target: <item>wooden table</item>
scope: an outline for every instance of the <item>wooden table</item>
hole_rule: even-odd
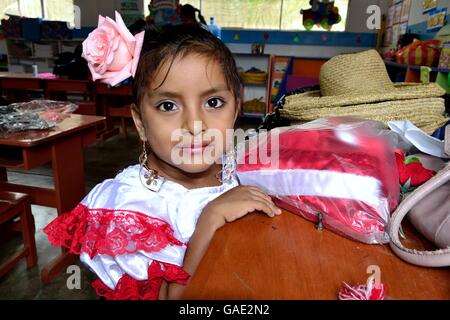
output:
[[[9,79],[29,79],[40,80],[40,78],[32,76],[34,75],[30,73],[12,72],[0,72],[0,80]]]
[[[96,96],[98,109],[106,116],[106,129],[102,134],[100,138],[102,142],[108,138],[118,133],[118,129],[114,127],[113,118],[121,118],[121,128],[122,134],[126,137],[127,134],[125,118],[131,118],[131,112],[130,105],[133,101],[132,86],[123,84],[118,87],[110,87],[102,83],[95,83],[95,94]],[[117,106],[117,101],[121,99],[128,102],[121,106]],[[115,107],[113,106],[116,101]]]
[[[0,135],[0,190],[26,193],[30,195],[34,204],[57,208],[58,215],[73,209],[86,194],[85,187],[83,156],[83,146],[94,143],[96,139],[96,126],[104,121],[104,117],[71,114],[71,116],[60,123],[55,128],[40,131],[34,130],[4,135]],[[28,170],[49,162],[53,163],[54,189],[15,184],[7,182],[6,168],[24,169]],[[45,267],[42,273],[42,282],[47,283],[65,267],[74,258],[64,252],[58,258]]]
[[[77,80],[61,79],[46,79],[44,84],[45,96],[47,99],[56,100],[60,100],[67,101],[67,97],[68,93],[83,96],[83,101],[77,101],[78,108],[74,113],[78,114],[91,115],[97,115],[101,114],[97,107],[93,87],[94,87],[92,82],[87,80]]]
[[[4,94],[9,101],[16,102],[21,101],[17,99],[18,95],[15,95],[14,92],[20,90],[20,91],[39,90],[44,90],[42,79],[35,77],[29,73],[2,72],[0,72],[0,87],[3,91]],[[23,97],[23,94],[19,95]]]
[[[84,101],[80,104],[85,104],[87,101],[90,102],[90,107],[85,109],[83,105],[78,108],[86,112],[81,114],[96,115],[96,110],[95,97],[93,94],[93,82],[86,80],[75,80],[60,78],[47,78],[35,77],[29,73],[0,72],[0,88],[3,89],[5,96],[12,102],[17,102],[16,96],[12,96],[11,93],[15,91],[24,92],[22,91],[37,90],[41,90],[46,99],[54,99],[55,94],[61,94],[74,93],[83,95]],[[67,96],[64,100],[57,96],[57,100],[62,100],[67,101]]]
[[[225,226],[217,232],[189,285],[184,292],[183,299],[316,299],[335,300],[344,280],[350,285],[364,284],[372,273],[366,273],[369,266],[379,266],[381,273],[381,280],[387,288],[386,299],[450,299],[450,268],[431,269],[414,266],[402,261],[393,254],[388,245],[368,245],[347,239],[327,230],[318,231],[312,223],[285,210],[281,216],[270,219],[262,214],[254,213]],[[406,228],[407,238],[405,244],[409,247],[421,248],[429,246],[410,229]]]
[[[24,91],[41,91],[44,97],[48,99],[56,98],[56,100],[66,100],[66,98],[62,98],[56,94],[76,93],[84,95],[84,101],[77,102],[78,108],[74,113],[89,115],[101,115],[106,117],[105,127],[102,131],[98,133],[102,142],[112,136],[119,133],[119,129],[114,128],[114,118],[121,118],[121,131],[126,138],[127,134],[126,119],[131,117],[131,111],[129,106],[133,101],[133,97],[131,85],[125,84],[112,88],[105,84],[88,80],[51,79],[35,77],[29,73],[0,72],[0,89],[2,89],[3,93],[10,102],[21,102],[31,99],[24,99]],[[126,101],[126,103],[118,104],[121,101]]]

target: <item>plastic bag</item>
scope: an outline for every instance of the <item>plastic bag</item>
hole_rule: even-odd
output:
[[[0,106],[0,132],[5,133],[10,133],[28,130],[43,130],[51,128],[68,117],[79,107],[77,105],[69,102],[46,100],[33,100],[33,101],[21,103],[14,103],[7,106]]]
[[[386,230],[390,214],[398,205],[399,197],[398,171],[396,166],[395,155],[390,139],[381,123],[344,117],[337,117],[317,120],[303,125],[273,129],[268,133],[251,137],[245,146],[238,146],[236,174],[242,185],[251,185],[259,187],[269,194],[278,206],[315,222],[321,221],[324,227],[345,236],[369,244],[390,242]]]
[[[405,47],[398,50],[395,54],[396,62],[403,64],[410,65],[414,65],[434,67],[438,64],[440,53],[440,40],[428,40],[422,41],[415,39],[411,44]]]

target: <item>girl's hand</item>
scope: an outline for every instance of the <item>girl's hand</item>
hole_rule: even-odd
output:
[[[238,186],[228,191],[209,203],[203,210],[195,229],[194,233],[190,239],[188,248],[184,258],[183,267],[190,275],[194,274],[197,267],[205,253],[216,230],[223,226],[227,222],[231,222],[244,216],[256,210],[264,212],[271,217],[281,214],[281,210],[276,207],[269,196],[258,188],[245,186]],[[175,283],[170,283],[167,291],[164,286],[163,292],[159,294],[161,298],[167,297],[170,299],[179,299],[181,296],[186,286]]]
[[[268,216],[273,217],[281,214],[281,210],[277,208],[270,197],[257,187],[245,186],[238,186],[226,192],[212,201],[203,209],[202,218],[206,218],[216,231],[227,222],[231,222],[244,216],[249,213],[256,211],[260,211],[265,212]]]

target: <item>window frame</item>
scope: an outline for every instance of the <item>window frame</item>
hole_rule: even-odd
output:
[[[44,20],[48,20],[47,4],[46,0],[39,0],[41,5],[41,15],[38,17]],[[18,5],[19,15],[23,16],[22,11],[22,6],[21,4],[22,0],[16,0]],[[66,22],[73,23],[73,21],[72,21],[68,21]]]
[[[239,29],[251,31],[267,31],[290,32],[295,32],[293,31],[300,32],[347,32],[348,20],[348,16],[351,0],[347,0],[347,16],[346,14],[344,29],[339,31],[333,30],[329,31],[325,30],[321,30],[313,29],[315,30],[295,29],[282,29],[283,17],[284,0],[281,0],[278,27],[277,29],[261,28],[249,28],[227,27],[221,27],[224,29],[231,29],[229,30]],[[149,0],[142,0],[143,6],[143,13],[146,17],[149,13],[147,9],[147,5],[149,4]],[[199,5],[198,9],[202,12],[202,4],[203,0],[199,0]],[[181,0],[180,3],[181,5]]]

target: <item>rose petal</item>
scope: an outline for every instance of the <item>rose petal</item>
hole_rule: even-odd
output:
[[[97,30],[103,32],[107,35],[109,41],[115,38],[120,35],[119,30],[118,32],[117,27],[114,22],[114,21],[108,18]]]
[[[123,41],[121,37],[119,36],[116,37],[116,38],[112,40],[111,50],[116,51],[118,49],[119,45],[123,44]]]
[[[85,58],[88,63],[96,73],[103,73],[106,69],[102,66],[104,63],[105,57],[107,53],[108,47],[106,36],[106,34],[97,29],[90,33],[88,37],[83,43],[83,52],[82,56]]]
[[[114,58],[114,52],[111,47],[106,56],[105,65],[106,63],[109,67],[113,62]]]
[[[82,43],[82,47],[83,49],[82,53],[82,57],[87,60],[87,53],[88,55],[87,51],[88,41],[86,38]]]
[[[108,69],[108,65],[104,63],[100,63],[96,64],[90,64],[94,67],[93,68],[97,74],[102,75],[106,73]]]
[[[103,76],[104,79],[101,82],[106,83],[112,86],[115,86],[121,82],[131,77],[130,68],[131,70],[131,61],[129,65],[122,70],[118,72],[106,72]]]
[[[102,23],[101,27],[104,28],[109,28],[113,29],[115,33],[119,34],[120,32],[119,28],[118,28],[117,24],[114,20],[109,17],[106,17],[105,21]]]
[[[131,73],[133,77],[135,76],[142,48],[145,35],[145,31],[143,31],[138,34],[135,35],[136,42],[135,45],[135,49],[133,54],[133,58],[131,70]]]
[[[100,15],[99,14],[98,22],[98,26],[99,26],[105,21],[105,17],[104,17]]]
[[[90,64],[88,64],[88,66],[90,70],[92,77],[93,81],[95,81],[99,79],[101,79],[104,77],[101,74],[97,73],[94,66]]]
[[[126,44],[131,55],[134,51],[135,45],[135,37],[134,37],[126,26],[120,14],[116,10],[115,13],[116,25],[118,30]]]
[[[97,33],[97,34],[90,38],[87,47],[89,55],[96,57],[104,57],[108,47],[107,39],[106,38],[103,34],[99,33]]]
[[[117,50],[113,52],[112,56],[113,60],[109,65],[108,71],[119,71],[125,67],[126,65],[130,64],[130,70],[129,70],[131,73],[131,67],[132,57],[123,41],[121,40]]]

